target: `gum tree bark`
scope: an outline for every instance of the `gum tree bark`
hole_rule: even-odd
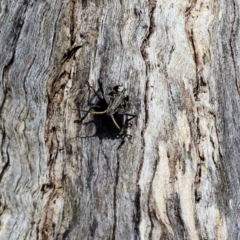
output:
[[[5,0],[0,3],[0,158],[0,239],[194,239],[238,239],[240,230],[240,201],[239,167],[240,147],[240,70],[239,1],[188,0],[174,1],[148,0],[118,1],[103,0],[21,1]],[[122,84],[128,88],[132,113],[138,114],[130,130],[133,137],[132,144],[126,141],[119,149],[120,140],[113,124],[107,117],[88,115],[84,122],[78,121],[87,107],[86,80],[97,90],[99,79],[105,87]]]

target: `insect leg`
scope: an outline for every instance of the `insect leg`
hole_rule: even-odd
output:
[[[114,100],[113,96],[112,96],[108,94],[106,94],[106,90],[105,92],[104,87],[102,81],[98,80],[99,87],[102,95],[107,104],[110,105],[110,104],[112,100],[112,97]]]
[[[129,116],[130,116],[130,118],[126,120],[129,121],[130,121],[136,117],[136,115],[134,114],[130,114],[126,113],[122,115]]]
[[[94,111],[91,111],[92,114],[105,114],[106,113],[106,109],[105,111],[98,112]]]
[[[99,79],[98,81],[99,87],[103,97],[105,95],[104,92],[103,88],[103,84]]]
[[[103,100],[103,99],[97,92],[89,83],[89,82],[86,81],[86,85],[87,85],[89,89],[92,89],[94,93],[99,99],[99,100]]]
[[[124,144],[126,140],[126,139],[132,144],[131,138],[132,140],[132,135],[131,135],[127,133],[124,133],[120,135],[120,137],[122,140],[120,144],[117,149],[119,150]]]
[[[89,113],[93,113],[91,112],[93,108],[100,107],[96,105],[91,105],[93,106],[90,106],[88,110],[84,111],[86,110],[81,110],[79,111],[83,111],[87,113],[80,119],[80,123],[81,122],[86,118]]]
[[[133,119],[138,115],[126,113],[119,113],[117,114],[123,115],[128,117],[128,116],[131,118],[126,119],[125,123],[122,125],[125,125],[125,128],[127,124],[127,127],[133,125],[129,123],[132,119]]]
[[[118,124],[117,123],[113,115],[111,115],[111,119],[112,117],[113,122],[118,129],[121,130],[122,130]]]

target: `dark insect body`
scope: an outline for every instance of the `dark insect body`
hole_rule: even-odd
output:
[[[104,90],[102,82],[99,81],[99,90],[95,91],[93,87],[86,82],[90,93],[92,89],[94,93],[93,100],[96,96],[99,101],[96,105],[88,102],[89,108],[84,116],[80,120],[81,123],[86,117],[89,113],[97,115],[102,114],[109,116],[112,120],[116,128],[120,131],[120,135],[123,140],[123,144],[126,137],[130,141],[132,137],[127,131],[131,125],[130,121],[137,116],[134,114],[127,113],[129,106],[129,97],[127,94],[127,89],[121,85],[117,85],[112,88],[107,92]],[[118,117],[120,115],[122,117],[120,121]]]

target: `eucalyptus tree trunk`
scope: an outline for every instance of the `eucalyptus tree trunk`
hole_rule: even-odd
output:
[[[0,4],[0,180],[0,239],[180,239],[233,239],[240,239],[240,164],[240,70],[239,1],[188,0],[174,1],[147,0],[119,1],[107,0],[17,1],[3,0]],[[87,87],[86,81],[96,90],[100,80],[105,88],[120,85],[127,87],[131,106],[129,113],[137,115],[129,129],[133,142],[119,138],[119,132],[109,116],[88,114],[84,121],[80,121],[89,106],[88,100],[92,98],[93,91]]]

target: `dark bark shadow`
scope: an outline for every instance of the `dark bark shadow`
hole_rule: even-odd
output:
[[[105,114],[92,114],[91,111],[92,110],[95,112],[102,112],[106,110],[108,106],[105,100],[101,99],[95,104],[91,106],[90,107],[87,111],[80,110],[81,112],[85,112],[80,120],[76,120],[73,122],[78,123],[83,125],[94,124],[96,128],[96,132],[92,135],[80,136],[77,138],[82,138],[97,137],[101,140],[106,139],[116,140],[117,139],[122,139],[124,142],[126,135],[126,131],[129,126],[124,126],[127,121],[127,117],[123,114],[116,113],[113,115],[115,120],[122,130],[119,130],[114,123],[111,117],[104,113]],[[87,115],[91,116],[92,120],[86,122],[84,119],[88,116]]]

